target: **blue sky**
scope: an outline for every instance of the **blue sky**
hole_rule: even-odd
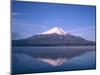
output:
[[[46,3],[34,2],[29,2],[17,1],[13,1],[12,4],[12,27],[13,37],[14,39],[19,38],[25,38],[35,34],[38,33],[46,31],[54,27],[61,27],[64,31],[74,35],[80,36],[88,40],[92,40],[95,41],[95,23],[96,15],[95,17],[96,11],[96,7],[94,6],[77,5],[65,4]]]

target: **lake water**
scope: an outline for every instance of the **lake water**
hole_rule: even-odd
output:
[[[12,50],[12,72],[15,73],[33,73],[46,72],[63,71],[81,70],[94,69],[96,68],[96,61],[94,60],[96,60],[95,56],[96,58],[95,51],[95,46],[76,46],[62,47],[58,46],[60,47],[13,47]]]

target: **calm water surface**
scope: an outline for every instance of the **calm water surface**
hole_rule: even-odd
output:
[[[94,69],[96,68],[95,53],[95,46],[70,46],[68,47],[13,47],[12,50],[12,72],[15,73],[30,73],[45,72],[60,71],[64,71],[81,70],[90,69]]]

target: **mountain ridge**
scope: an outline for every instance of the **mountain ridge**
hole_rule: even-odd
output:
[[[58,27],[55,27],[45,32],[38,34],[32,36],[25,39],[15,40],[12,41],[12,45],[15,46],[66,46],[73,45],[71,46],[76,45],[95,45],[95,42],[91,41],[89,41],[81,37],[72,35],[73,34],[66,33],[63,29]]]

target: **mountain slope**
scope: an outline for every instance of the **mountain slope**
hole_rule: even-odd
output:
[[[73,45],[93,45],[96,43],[91,41],[85,40],[85,39],[78,36],[75,36],[67,33],[62,30],[64,29],[57,27],[55,27],[45,32],[37,34],[38,35],[34,35],[28,38],[19,40],[13,40],[13,43],[11,43],[15,46],[61,46],[66,45],[64,46]]]

